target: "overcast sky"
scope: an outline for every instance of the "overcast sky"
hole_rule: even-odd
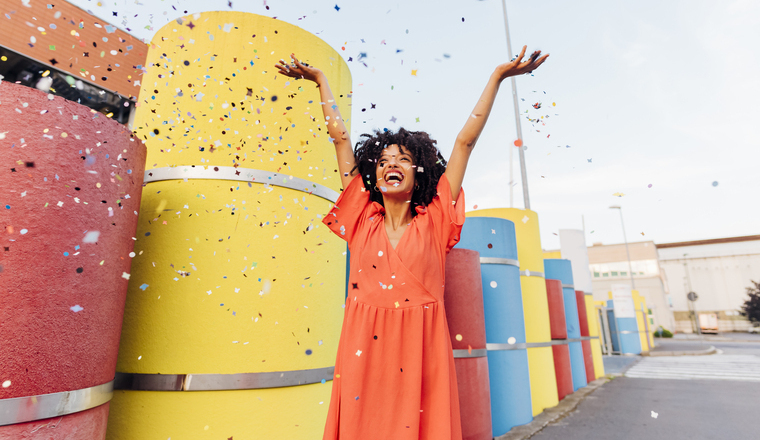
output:
[[[584,215],[587,242],[620,243],[623,237],[618,212],[608,206],[622,205],[629,241],[653,240],[658,243],[760,234],[760,129],[760,50],[760,2],[750,0],[728,1],[559,1],[527,2],[507,1],[514,54],[524,44],[552,55],[534,75],[517,78],[527,169],[531,208],[538,212],[544,249],[559,248],[558,229],[581,228]],[[425,130],[437,140],[445,158],[450,154],[455,137],[469,115],[495,65],[509,60],[501,0],[405,1],[237,0],[229,1],[73,0],[74,4],[147,41],[166,23],[188,13],[218,10],[237,10],[275,17],[317,34],[347,59],[353,78],[352,140],[376,128]],[[509,80],[504,82],[488,124],[472,157],[464,183],[468,208],[509,207],[509,148],[514,149],[515,182],[520,182],[514,114]],[[522,186],[514,186],[514,207],[523,208]],[[528,121],[544,115],[545,126]],[[364,65],[356,61],[359,53],[365,53]]]

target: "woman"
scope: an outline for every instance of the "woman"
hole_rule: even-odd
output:
[[[519,57],[496,68],[466,124],[457,137],[448,165],[427,134],[400,129],[397,133],[376,131],[374,135],[366,135],[354,150],[325,76],[320,70],[302,63],[293,54],[290,66],[283,59],[276,66],[283,75],[315,82],[320,91],[323,112],[330,137],[334,143],[344,191],[323,221],[331,230],[347,241],[351,255],[348,295],[336,362],[332,393],[323,439],[397,440],[402,439],[458,440],[462,438],[455,367],[443,303],[445,256],[458,241],[464,218],[464,196],[461,186],[470,154],[487,120],[500,84],[505,78],[533,71],[547,59],[536,50],[526,62],[524,46]]]

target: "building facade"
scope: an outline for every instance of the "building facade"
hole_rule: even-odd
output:
[[[718,321],[718,331],[746,331],[750,324],[740,313],[741,306],[747,298],[747,288],[751,285],[750,281],[760,281],[760,235],[674,243],[657,244],[660,265],[672,299],[677,332],[694,332],[695,314],[716,314]],[[687,295],[691,290],[697,294],[697,300],[692,302],[687,299]]]
[[[647,306],[651,311],[650,315],[654,321],[654,328],[661,326],[666,329],[673,331],[676,327],[676,322],[674,316],[674,306],[665,274],[661,268],[655,243],[651,241],[628,243],[628,249],[630,256],[630,269],[625,244],[604,245],[599,242],[588,248],[589,266],[591,272],[594,298],[597,301],[608,301],[612,284],[633,284],[633,288],[646,299]]]

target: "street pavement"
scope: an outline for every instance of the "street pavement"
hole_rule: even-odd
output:
[[[760,439],[760,338],[737,338],[732,335],[720,335],[716,337],[705,336],[704,340],[681,338],[657,340],[658,350],[669,351],[700,351],[715,345],[718,354],[702,356],[676,356],[642,357],[630,367],[626,364],[623,376],[616,377],[593,392],[564,418],[546,427],[530,439],[543,440],[638,439],[658,440],[687,439]]]

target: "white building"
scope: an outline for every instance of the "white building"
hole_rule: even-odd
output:
[[[661,269],[656,244],[651,241],[629,243],[630,260],[630,269],[625,244],[604,245],[599,242],[588,248],[589,267],[591,271],[594,299],[598,301],[606,301],[612,289],[612,284],[631,284],[631,271],[633,275],[634,288],[644,297],[654,319],[654,328],[661,326],[673,332],[676,327],[673,305],[668,289],[668,285]]]
[[[660,264],[672,301],[676,325],[675,329],[680,332],[694,332],[687,293],[692,290],[699,296],[693,305],[697,314],[710,313],[718,314],[718,331],[745,331],[749,325],[748,321],[738,313],[747,297],[747,288],[751,286],[750,280],[760,281],[760,235],[662,244],[656,245]]]

